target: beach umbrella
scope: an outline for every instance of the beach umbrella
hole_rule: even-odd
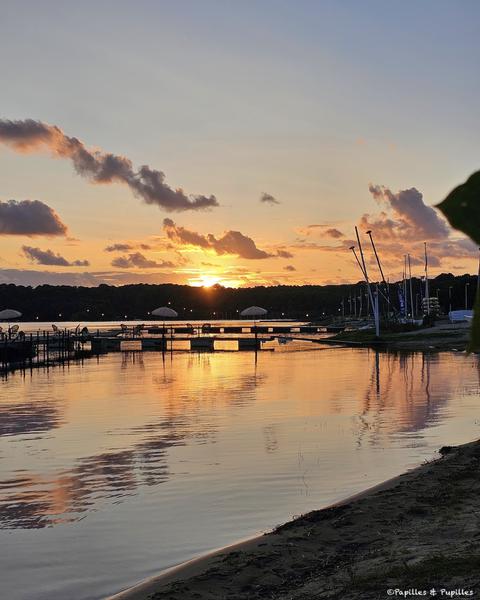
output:
[[[178,313],[174,310],[169,307],[164,306],[153,310],[151,313],[154,316],[163,317],[164,319],[167,318],[173,318],[178,317]]]
[[[0,321],[10,321],[14,319],[18,318],[22,316],[22,313],[14,309],[5,309],[0,311]],[[8,328],[9,337],[10,339],[10,324]]]
[[[0,320],[5,321],[10,321],[10,320],[18,318],[22,316],[22,313],[16,310],[12,309],[5,309],[0,311]]]
[[[265,309],[257,306],[251,306],[241,311],[240,314],[242,316],[255,317],[264,316],[269,312]]]
[[[257,338],[256,318],[261,316],[265,316],[268,312],[267,310],[261,307],[257,306],[252,306],[245,309],[240,312],[240,316],[253,317],[254,321],[255,339]]]
[[[176,311],[169,307],[165,306],[152,310],[151,315],[164,318],[163,319],[163,330],[164,328],[163,334],[165,337],[165,319],[168,318],[174,318],[178,317],[178,313]]]

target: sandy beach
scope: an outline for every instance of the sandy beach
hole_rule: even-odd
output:
[[[480,440],[462,446],[441,448],[439,458],[334,506],[307,514],[283,525],[270,533],[185,564],[114,597],[119,600],[218,600],[231,597],[240,600],[271,599],[288,600],[386,598],[392,589],[440,589],[473,591],[472,598],[480,594],[480,478]]]

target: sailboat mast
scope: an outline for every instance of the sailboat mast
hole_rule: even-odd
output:
[[[410,302],[411,306],[412,322],[416,317],[413,302],[413,289],[412,284],[411,265],[411,261],[410,254],[407,255],[408,259],[408,264],[409,280]]]
[[[363,250],[360,239],[357,226],[355,226],[355,231],[360,252],[361,260],[363,267],[363,271],[368,291],[368,295],[372,309],[373,314],[375,322],[376,337],[379,337],[380,325],[379,307],[378,286],[377,286],[376,290],[375,298],[374,298],[369,280],[368,273],[364,257]]]
[[[389,287],[384,274],[383,270],[377,250],[373,239],[373,235],[371,230],[369,230],[366,232],[370,239],[376,260],[380,273],[384,287],[384,293],[383,295],[387,303],[387,320],[389,319],[390,313],[390,302]]]
[[[367,286],[370,301],[372,308],[375,306],[371,289],[367,270],[362,247],[359,235],[357,226],[355,226],[355,231],[359,248],[363,273],[364,275]]]
[[[427,242],[424,242],[425,258],[425,296],[427,315],[431,314],[430,313],[430,303],[429,292],[428,271],[428,261],[427,246]]]

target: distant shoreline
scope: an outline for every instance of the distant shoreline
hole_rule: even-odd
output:
[[[350,600],[383,598],[390,587],[416,587],[438,585],[454,588],[460,577],[464,589],[480,586],[480,530],[472,516],[480,511],[480,440],[456,447],[442,449],[440,458],[324,509],[311,512],[284,525],[271,532],[208,554],[168,570],[134,587],[113,596],[109,600],[204,600],[231,598],[238,600],[289,599],[316,600],[320,598]]]
[[[235,319],[243,308],[254,305],[266,308],[270,318],[320,321],[326,318],[351,317],[360,319],[367,318],[367,300],[365,296],[366,289],[364,281],[354,281],[350,283],[263,286],[231,288],[218,285],[203,287],[175,284],[134,284],[119,286],[102,284],[89,287],[61,285],[42,285],[30,286],[0,283],[0,306],[16,309],[23,313],[24,320],[54,322],[58,319],[79,322],[94,320],[147,320],[150,311],[160,306],[170,306],[178,312],[180,318],[187,321],[194,318],[206,321],[217,318],[224,319]],[[477,284],[477,274],[465,275],[441,274],[430,279],[431,288],[439,297],[441,310],[446,314],[450,308],[464,307],[466,289],[471,291],[467,300],[470,307],[473,302],[473,292]],[[423,294],[424,283],[417,277],[412,277],[414,292]],[[403,282],[391,282],[390,287],[392,291]]]

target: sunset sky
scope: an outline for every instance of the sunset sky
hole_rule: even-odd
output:
[[[0,282],[90,285],[167,282],[230,286],[339,283],[361,279],[350,250],[356,224],[362,232],[372,228],[388,277],[401,278],[404,252],[412,253],[414,273],[420,275],[424,240],[429,242],[432,274],[477,272],[478,248],[451,230],[433,207],[480,166],[479,3],[474,1],[364,2],[258,0],[241,2],[210,1],[44,2],[1,1],[0,58],[2,77],[0,130]]]

